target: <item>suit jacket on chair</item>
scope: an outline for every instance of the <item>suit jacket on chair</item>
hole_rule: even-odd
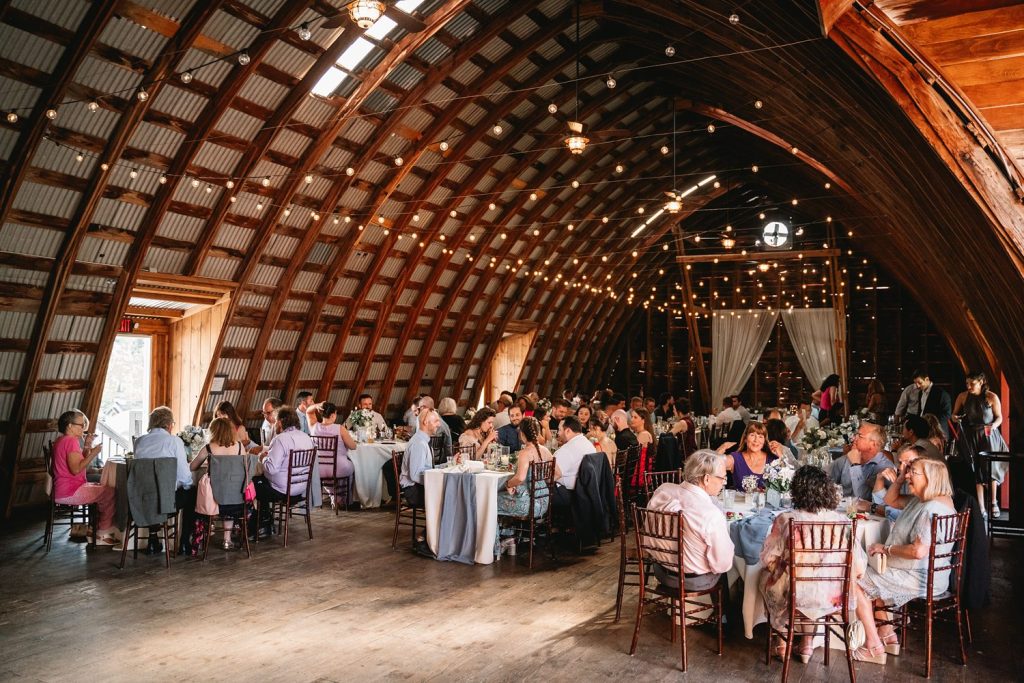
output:
[[[129,469],[127,480],[127,496],[132,519],[138,527],[158,525],[164,523],[168,515],[176,513],[175,494],[176,489],[177,459],[169,456],[168,458],[152,458],[134,459]]]
[[[598,452],[586,455],[581,462],[572,499],[572,509],[578,538],[582,547],[590,547],[598,544],[599,539],[609,535],[617,515],[614,479],[606,454]]]

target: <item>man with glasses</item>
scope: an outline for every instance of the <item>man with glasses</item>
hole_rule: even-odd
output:
[[[173,413],[169,407],[161,406],[152,411],[149,417],[149,431],[136,440],[134,454],[135,459],[160,458],[174,458],[176,462],[176,480],[175,505],[177,509],[186,511],[182,523],[183,529],[190,529],[192,515],[188,511],[194,510],[195,500],[192,475],[186,455],[184,443],[174,432],[175,420]],[[156,535],[150,532],[147,553],[152,554],[162,552],[162,546]],[[151,526],[151,532],[157,528]]]
[[[694,591],[706,590],[717,584],[723,574],[732,567],[735,551],[725,516],[715,501],[726,482],[725,458],[713,450],[697,450],[686,459],[682,484],[666,483],[658,487],[652,495],[647,508],[662,512],[681,513],[684,519],[683,566],[686,589]],[[651,552],[654,561],[653,571],[660,583],[670,588],[679,588],[679,574],[665,568],[660,562],[671,565],[676,564],[676,548],[670,541],[652,541],[665,547],[665,553]]]
[[[261,426],[261,444],[262,448],[257,451],[268,448],[276,433],[277,412],[282,407],[283,403],[280,399],[274,398],[267,398],[264,402],[262,408],[263,422]]]
[[[852,446],[847,454],[833,462],[831,477],[834,483],[842,485],[845,497],[854,497],[867,501],[871,501],[876,478],[883,469],[893,469],[893,464],[884,451],[885,437],[880,426],[872,423],[865,422],[860,425],[854,438]]]

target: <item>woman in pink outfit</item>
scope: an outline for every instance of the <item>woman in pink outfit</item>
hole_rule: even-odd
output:
[[[337,436],[337,455],[334,474],[329,471],[329,465],[320,465],[320,477],[334,477],[338,479],[349,479],[348,494],[348,500],[343,502],[347,505],[352,503],[354,468],[347,451],[357,449],[357,443],[345,426],[337,423],[337,407],[333,403],[325,401],[311,406],[306,410],[312,436]]]
[[[111,546],[116,544],[114,522],[115,490],[102,484],[86,483],[86,468],[100,454],[101,446],[92,446],[93,435],[84,436],[89,423],[85,415],[76,409],[61,415],[58,420],[58,430],[62,435],[53,446],[54,482],[55,499],[58,504],[71,505],[97,504],[99,516],[96,544]]]

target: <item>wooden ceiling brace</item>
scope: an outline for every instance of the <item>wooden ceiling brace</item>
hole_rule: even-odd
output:
[[[840,249],[831,248],[829,249],[808,249],[804,250],[796,249],[773,251],[751,251],[746,254],[740,252],[730,251],[717,253],[685,254],[678,256],[677,261],[680,265],[706,263],[749,262],[756,261],[777,261],[796,260],[816,258],[833,258],[842,254]]]

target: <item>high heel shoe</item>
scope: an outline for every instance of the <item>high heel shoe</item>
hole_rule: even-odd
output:
[[[886,651],[884,646],[879,648],[871,649],[862,646],[856,649],[852,654],[853,659],[859,661],[885,665],[887,656]]]
[[[773,655],[778,661],[785,661],[786,643],[782,638],[775,637],[772,649]]]
[[[901,649],[897,634],[893,632],[881,638],[882,642],[885,647],[885,652],[894,656],[899,656]]]
[[[814,648],[812,643],[803,643],[796,648],[796,654],[797,656],[803,664],[808,664],[813,655]]]

